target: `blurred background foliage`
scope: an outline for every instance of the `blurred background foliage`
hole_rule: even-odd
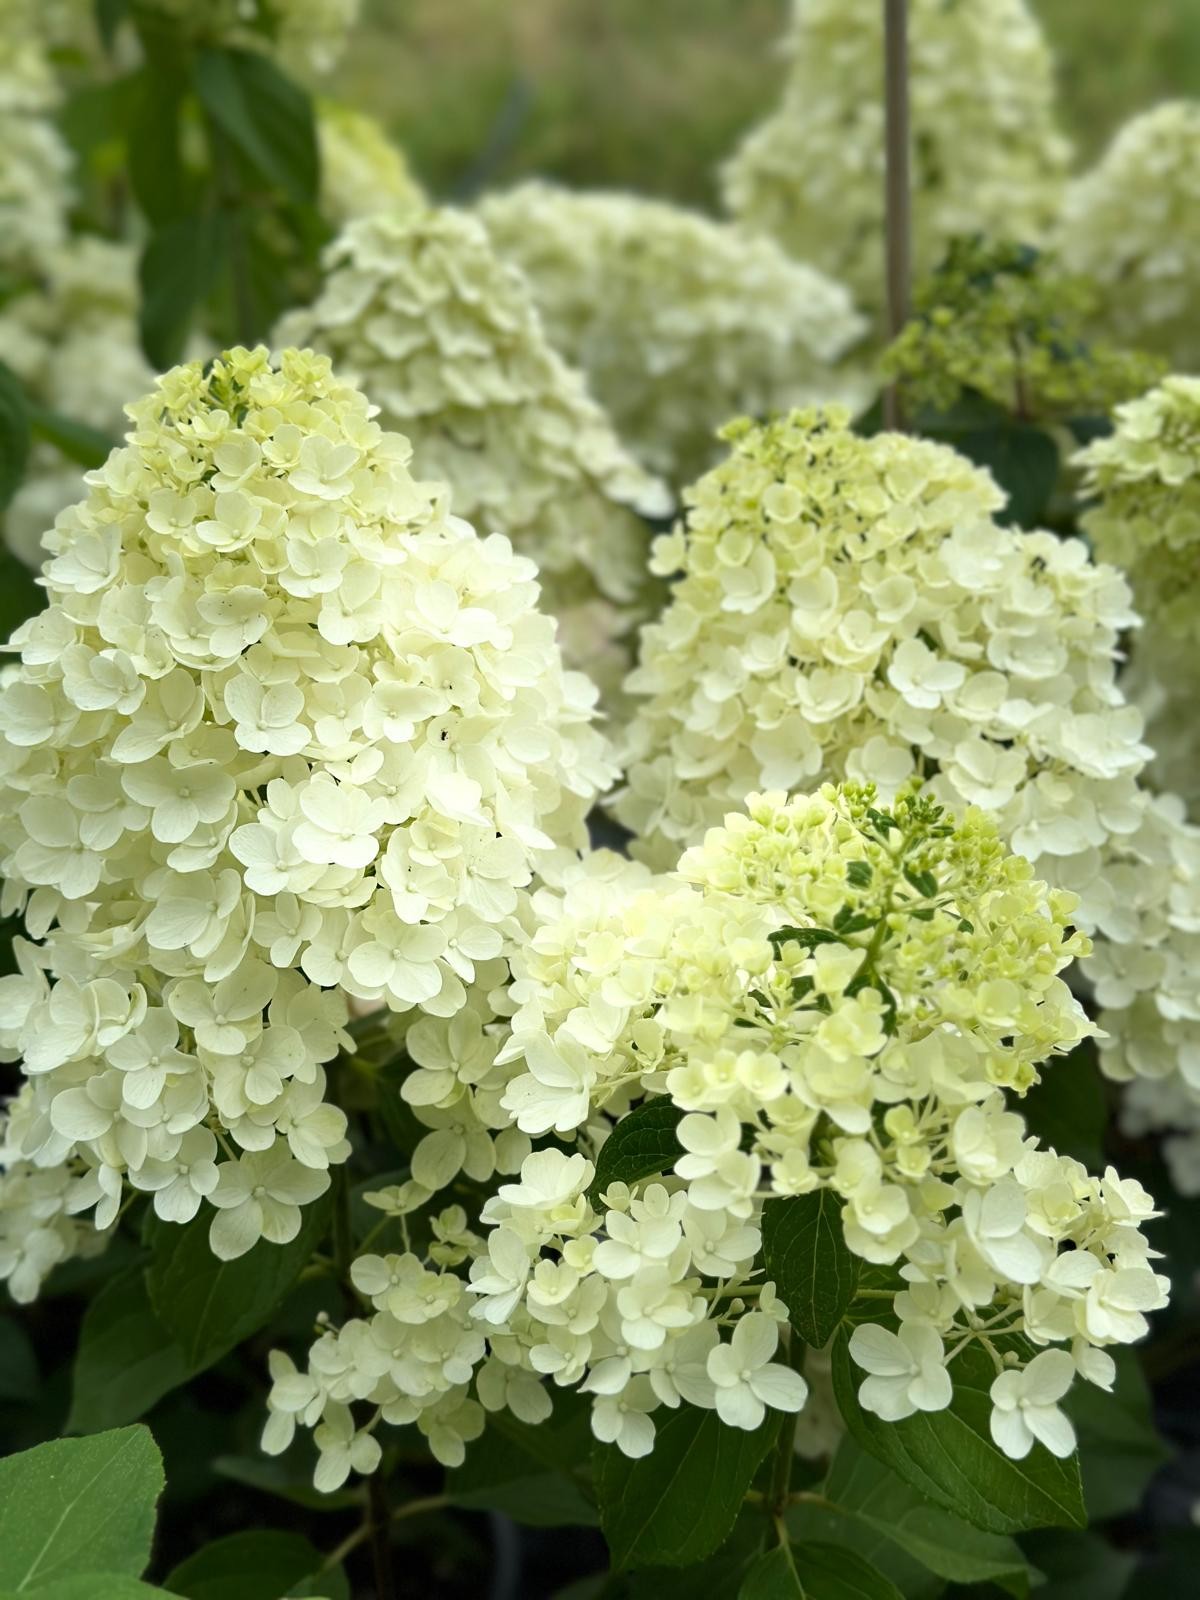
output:
[[[439,195],[464,195],[483,185],[541,173],[581,186],[624,186],[690,204],[715,206],[715,169],[745,129],[776,99],[785,72],[776,48],[789,14],[788,0],[367,0],[364,16],[331,88],[340,98],[380,115],[407,150],[418,175]],[[1200,78],[1200,4],[1195,0],[1034,0],[1058,57],[1064,123],[1076,141],[1079,162],[1091,161],[1123,120],[1157,100],[1193,91]]]

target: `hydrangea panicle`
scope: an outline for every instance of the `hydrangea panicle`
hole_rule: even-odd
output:
[[[1020,1458],[1036,1437],[1058,1452],[1070,1433],[1053,1407],[1074,1377],[1111,1382],[1106,1347],[1138,1338],[1166,1291],[1140,1227],[1154,1209],[1139,1186],[1040,1149],[1006,1095],[1023,1096],[1045,1064],[1094,1030],[1060,974],[1088,942],[1072,925],[1075,897],[1042,883],[976,810],[956,822],[911,785],[887,808],[870,786],[847,785],[799,798],[758,794],[662,877],[597,856],[536,893],[530,936],[513,957],[512,1022],[491,1024],[511,1079],[502,1101],[524,1131],[557,1134],[482,1202],[478,1224],[456,1205],[434,1217],[430,1247],[359,1259],[352,1274],[364,1313],[317,1339],[304,1374],[277,1356],[265,1448],[285,1448],[297,1418],[316,1430],[322,1485],[345,1481],[347,1438],[372,1439],[380,1423],[416,1423],[439,1460],[454,1466],[494,1409],[536,1424],[550,1415],[556,1389],[590,1395],[593,1433],[635,1459],[654,1450],[656,1410],[685,1404],[714,1410],[728,1427],[757,1428],[768,1409],[796,1414],[808,1400],[807,1382],[777,1356],[787,1312],[762,1265],[760,1219],[764,1201],[826,1189],[837,1198],[849,1250],[904,1280],[890,1307],[900,1331],[867,1324],[850,1345],[865,1374],[860,1400],[891,1420],[950,1403],[957,1355],[970,1345],[996,1361],[992,1429],[999,1447]],[[678,1112],[679,1159],[659,1176],[596,1188],[596,1159],[620,1119],[665,1097]]]
[[[258,349],[172,369],[129,413],[133,428],[46,538],[48,607],[13,636],[20,658],[0,689],[4,760],[0,828],[5,911],[23,910],[30,937],[19,974],[3,980],[0,1052],[21,1060],[27,1081],[10,1124],[0,1212],[27,1187],[26,1168],[63,1170],[72,1211],[95,1207],[98,1227],[110,1225],[127,1190],[151,1193],[158,1216],[178,1222],[211,1203],[213,1250],[232,1258],[261,1238],[286,1241],[347,1151],[345,1114],[325,1099],[325,1066],[347,1040],[347,999],[449,1018],[465,1005],[477,964],[495,960],[518,931],[520,903],[538,862],[584,839],[583,817],[612,772],[593,720],[594,688],[562,668],[551,619],[537,612],[534,569],[498,534],[483,540],[450,512],[448,490],[410,475],[408,441],[381,429],[366,398],[311,352]]]
[[[525,278],[496,255],[479,220],[463,211],[411,207],[355,221],[327,251],[325,287],[311,308],[287,314],[277,331],[280,343],[313,344],[363,379],[388,426],[402,430],[411,441],[420,470],[454,485],[456,507],[488,532],[501,532],[538,565],[545,607],[559,619],[568,658],[596,679],[618,684],[629,663],[628,633],[647,610],[649,536],[642,517],[669,513],[671,498],[625,451],[579,375],[549,346]]]

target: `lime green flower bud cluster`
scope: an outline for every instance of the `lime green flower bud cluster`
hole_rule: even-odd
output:
[[[1044,38],[1026,0],[992,0],[987,4],[946,4],[944,0],[913,0],[910,10],[910,95],[913,130],[913,206],[915,262],[919,273],[934,269],[953,236],[978,232],[1037,243],[1046,235],[1059,206],[1069,150],[1056,125],[1052,64]],[[883,8],[872,0],[796,0],[787,50],[791,64],[781,106],[748,135],[723,171],[726,202],[733,215],[849,285],[861,305],[875,311],[883,298]]]
[[[524,276],[497,256],[480,221],[465,212],[425,208],[353,222],[326,255],[326,285],[312,308],[287,315],[276,332],[280,344],[315,345],[360,375],[388,426],[403,431],[412,442],[419,470],[454,485],[454,509],[490,530],[502,533],[539,566],[547,608],[562,619],[566,648],[574,663],[618,683],[631,653],[627,638],[648,588],[648,535],[642,514],[662,515],[671,508],[670,496],[626,452],[581,378],[549,345]]]
[[[1054,242],[1065,267],[1092,280],[1102,293],[1098,324],[1112,335],[1162,353],[1177,371],[1190,372],[1200,367],[1200,332],[1195,311],[1196,285],[1200,277],[1200,100],[1166,102],[1126,122],[1095,166],[1068,188]]]
[[[499,251],[527,273],[552,343],[585,377],[628,445],[648,467],[677,484],[705,469],[717,455],[713,431],[731,416],[836,398],[846,392],[847,381],[830,370],[865,330],[844,289],[821,273],[788,260],[776,244],[677,207],[625,194],[583,194],[532,181],[482,200],[479,209]]]
[[[1156,357],[1089,340],[1086,327],[1099,299],[1086,280],[1061,273],[1052,258],[1028,246],[1006,242],[992,244],[973,236],[952,241],[947,259],[917,290],[914,317],[884,355],[882,365],[887,378],[900,381],[911,403],[948,411],[967,389],[981,394],[1021,419],[1042,421],[1106,413],[1115,404],[1142,391],[1162,373]]]

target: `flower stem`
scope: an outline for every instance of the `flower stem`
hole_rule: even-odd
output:
[[[791,1494],[791,1478],[795,1455],[795,1418],[789,1413],[784,1413],[775,1450],[771,1481],[766,1506],[779,1543],[787,1548],[789,1540],[784,1518]],[[784,1352],[789,1366],[798,1373],[802,1371],[805,1347],[794,1330],[789,1329],[784,1332]]]

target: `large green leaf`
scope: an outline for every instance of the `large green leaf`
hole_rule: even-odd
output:
[[[1038,1444],[1022,1462],[1009,1459],[992,1442],[989,1431],[991,1405],[988,1392],[995,1375],[989,1357],[975,1346],[963,1351],[954,1363],[954,1396],[949,1409],[934,1413],[920,1413],[899,1422],[886,1422],[858,1406],[857,1391],[861,1376],[849,1356],[845,1334],[834,1346],[833,1373],[837,1404],[854,1438],[928,1498],[989,1533],[1009,1534],[1043,1526],[1087,1526],[1077,1455],[1061,1461]]]
[[[195,91],[209,116],[254,168],[295,204],[304,206],[316,202],[319,171],[315,124],[311,101],[264,53],[211,47],[199,53],[194,72]]]
[[[805,1600],[805,1591],[802,1587],[790,1550],[783,1546],[778,1545],[758,1556],[747,1571],[738,1591],[738,1600]]]
[[[596,1445],[593,1454],[594,1480],[603,1530],[616,1568],[690,1565],[716,1550],[728,1537],[757,1468],[774,1441],[781,1418],[772,1412],[753,1433],[727,1426],[712,1412],[685,1405],[668,1414],[658,1413],[654,1451],[644,1459],[630,1460],[612,1445]]]
[[[793,1547],[792,1555],[802,1594],[809,1600],[903,1600],[900,1592],[893,1583],[858,1553],[840,1546],[811,1542]]]
[[[170,1592],[187,1600],[280,1600],[293,1594],[298,1583],[319,1573],[324,1558],[319,1550],[300,1534],[268,1529],[257,1529],[225,1537],[209,1544],[175,1567],[163,1582]]]
[[[133,194],[147,221],[156,228],[188,216],[193,204],[195,184],[189,178],[183,158],[182,123],[183,105],[188,86],[181,62],[160,51],[157,58],[143,66],[128,82],[126,141],[128,175]]]
[[[16,376],[8,366],[0,361],[0,513],[9,504],[21,483],[27,462],[30,443],[30,429],[28,411],[22,387]]]
[[[1122,1600],[1137,1562],[1135,1554],[1116,1549],[1099,1536],[1089,1532],[1044,1530],[1027,1537],[1030,1559],[1046,1581],[1036,1589],[1036,1600]],[[1192,1572],[1187,1587],[1175,1589],[1168,1585],[1162,1587],[1161,1594],[1186,1593],[1196,1575]]]
[[[163,1395],[187,1380],[193,1369],[176,1340],[157,1318],[149,1299],[141,1267],[136,1267],[113,1278],[89,1304],[84,1317],[72,1375],[72,1403],[66,1426],[67,1432],[94,1432],[136,1421]]]
[[[167,1591],[148,1585],[128,1576],[106,1572],[85,1571],[53,1581],[47,1585],[32,1589],[0,1591],[0,1600],[27,1600],[32,1594],[38,1600],[173,1600]]]
[[[1026,528],[1039,526],[1049,504],[1059,474],[1059,454],[1057,444],[1051,435],[1035,425],[1007,420],[993,427],[960,433],[953,440],[954,445],[976,463],[988,469],[1008,497],[1008,506],[997,516],[999,521]]]
[[[810,1194],[768,1200],[762,1210],[762,1247],[766,1268],[788,1310],[791,1324],[804,1342],[820,1349],[830,1340],[853,1297],[859,1280],[860,1262],[845,1245],[839,1200],[829,1190],[821,1190]]]
[[[180,358],[198,308],[219,275],[225,252],[226,234],[220,215],[197,213],[167,221],[152,234],[142,252],[139,267],[141,294],[140,331],[143,348],[150,363],[162,370],[175,364]]]
[[[1104,1158],[1104,1137],[1108,1118],[1105,1082],[1099,1072],[1095,1042],[1089,1038],[1062,1059],[1052,1060],[1044,1066],[1041,1082],[1034,1086],[1021,1101],[1020,1107],[1030,1131],[1039,1136],[1044,1146],[1073,1157],[1093,1170],[1102,1169]]]
[[[739,1515],[733,1530],[720,1547],[700,1564],[678,1568],[656,1567],[643,1568],[630,1576],[629,1600],[695,1600],[698,1594],[705,1600],[738,1600],[743,1580],[762,1549],[768,1533],[774,1538],[774,1530],[760,1505],[747,1506]]]
[[[800,1503],[789,1516],[789,1528],[803,1542],[807,1535],[846,1545],[891,1571],[887,1547],[896,1547],[940,1578],[962,1584],[991,1582],[1020,1595],[1028,1590],[1028,1565],[1018,1545],[1010,1538],[986,1533],[926,1500],[909,1484],[848,1437],[841,1443],[825,1482],[823,1496],[837,1508],[833,1515]]]
[[[40,1385],[40,1374],[31,1342],[23,1326],[12,1317],[0,1317],[0,1401],[27,1400],[36,1393]]]
[[[136,1426],[80,1439],[59,1439],[0,1461],[0,1587],[34,1594],[56,1581],[89,1571],[137,1578],[148,1564],[157,1500],[163,1486],[162,1458],[147,1428]]]
[[[676,1135],[677,1124],[684,1113],[666,1098],[656,1097],[645,1102],[619,1121],[600,1150],[594,1179],[589,1192],[596,1200],[612,1183],[621,1182],[631,1185],[645,1178],[671,1172],[675,1163],[685,1152]]]
[[[328,1228],[329,1208],[327,1197],[303,1209],[301,1229],[294,1240],[283,1246],[261,1241],[237,1260],[223,1262],[214,1256],[208,1242],[210,1215],[204,1210],[187,1225],[156,1224],[150,1232],[153,1254],[145,1276],[150,1300],[158,1319],[174,1337],[193,1371],[200,1371],[264,1325],[308,1261]]]

